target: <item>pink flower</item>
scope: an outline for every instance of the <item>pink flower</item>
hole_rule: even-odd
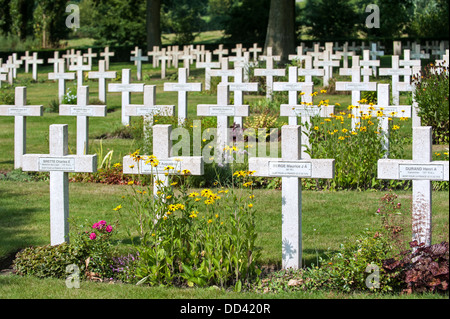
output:
[[[96,235],[93,231],[93,233],[91,233],[89,237],[90,239],[91,240],[95,240],[96,239]]]
[[[111,230],[113,230],[111,225],[109,225],[106,227],[106,231],[109,233],[113,231]]]

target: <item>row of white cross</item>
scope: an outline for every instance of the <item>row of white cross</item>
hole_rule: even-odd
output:
[[[300,69],[292,66],[289,70],[289,82],[274,84],[274,90],[296,92],[290,95],[288,104],[280,107],[280,115],[289,117],[290,125],[282,128],[282,158],[250,158],[249,163],[249,170],[256,171],[256,176],[283,177],[283,212],[283,268],[301,268],[301,178],[334,178],[334,159],[311,159],[304,151],[302,144],[308,144],[301,127],[295,123],[300,116],[303,124],[313,115],[330,116],[329,112],[323,112],[320,108],[298,103],[298,92],[308,89],[312,90],[311,83],[297,82]],[[67,125],[50,126],[50,155],[25,154],[25,138],[17,146],[23,149],[20,158],[23,171],[51,171],[50,189],[51,203],[51,243],[55,245],[68,240],[68,172],[95,172],[97,155],[88,155],[88,116],[106,116],[106,106],[90,106],[88,102],[88,87],[80,86],[78,93],[78,105],[60,105],[60,115],[77,116],[77,155],[68,155]],[[415,229],[413,237],[427,244],[431,243],[431,180],[448,180],[448,162],[431,162],[431,129],[413,126],[413,161],[399,161],[384,159],[379,161],[379,179],[413,179],[413,213]],[[232,88],[236,89],[249,83],[220,83],[218,87],[217,105],[197,105],[197,114],[201,116],[218,116],[217,141],[219,150],[228,143],[227,129],[229,117],[248,117],[248,107],[238,100],[234,105],[229,105],[229,93]],[[154,146],[153,154],[158,157],[163,166],[173,166],[172,174],[177,174],[185,170],[197,175],[203,175],[203,157],[174,158],[171,153],[170,126],[153,126]],[[25,124],[26,116],[42,116],[42,106],[26,106],[26,88],[16,88],[16,99],[15,106],[0,106],[0,115],[14,116],[17,124],[16,129],[25,132]],[[123,102],[123,115],[128,116],[152,115],[155,110],[155,86],[146,86],[137,83],[140,92],[144,91],[144,105],[129,105],[129,99]],[[378,105],[372,107],[384,108],[390,112],[400,114],[404,117],[411,117],[411,109],[401,105],[402,111],[389,105],[389,85],[378,84]],[[124,157],[124,174],[151,174],[167,183],[167,177],[163,174],[155,172],[152,167],[140,162],[132,168],[132,158]],[[352,82],[359,83],[362,73],[355,56],[351,70]],[[167,83],[167,90],[177,90],[186,93],[186,80],[185,83]],[[165,106],[166,113],[173,116],[174,106]],[[411,70],[407,75],[394,72],[389,75],[412,76]],[[125,87],[123,82],[121,89],[129,93],[133,90]],[[122,77],[129,78],[129,69]],[[180,68],[181,74],[188,71]],[[241,74],[244,70],[236,68]],[[357,76],[357,67],[361,73]]]

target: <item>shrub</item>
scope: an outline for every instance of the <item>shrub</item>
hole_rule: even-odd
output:
[[[435,244],[430,246],[419,246],[415,240],[409,244],[413,251],[409,250],[402,253],[398,256],[394,258],[387,259],[383,261],[383,269],[388,273],[394,274],[394,277],[402,282],[403,292],[407,293],[418,292],[448,292],[449,278],[449,246],[448,242],[443,242],[439,244]]]
[[[118,210],[119,213],[126,210],[128,219],[131,213],[135,227],[129,227],[129,236],[138,239],[133,241],[139,253],[135,274],[140,284],[161,285],[181,285],[196,286],[218,285],[222,287],[234,286],[239,291],[243,285],[256,278],[260,273],[257,263],[259,252],[256,246],[255,216],[252,202],[254,197],[251,191],[251,172],[239,171],[233,174],[233,178],[241,182],[240,190],[220,188],[215,193],[210,189],[203,189],[200,193],[188,191],[187,177],[190,173],[185,171],[177,178],[169,177],[169,188],[158,182],[145,188],[135,186],[140,182],[131,182],[132,192]],[[147,160],[157,171],[159,161],[151,155]],[[223,204],[223,197],[232,197],[232,204]],[[179,187],[175,193],[173,186]],[[171,168],[167,167],[159,171],[164,171]],[[155,185],[156,194],[152,193]],[[243,189],[250,190],[246,193]]]
[[[415,95],[415,99],[418,105],[418,116],[421,117],[423,126],[433,126],[433,143],[440,144],[449,144],[449,72],[448,67],[440,66],[434,66],[433,64],[429,64],[420,74],[420,75],[413,78],[413,82],[416,87]]]

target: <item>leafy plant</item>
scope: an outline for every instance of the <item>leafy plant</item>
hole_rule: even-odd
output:
[[[416,241],[412,241],[409,246],[414,250],[409,250],[402,253],[398,256],[394,258],[390,258],[383,261],[383,269],[388,273],[392,273],[394,277],[402,282],[403,286],[403,292],[407,293],[418,292],[448,292],[449,280],[449,246],[448,242],[443,242],[439,244],[435,244],[430,246],[419,246]]]

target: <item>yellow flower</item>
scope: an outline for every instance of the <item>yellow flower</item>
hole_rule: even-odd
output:
[[[166,199],[168,199],[172,198],[172,195],[168,195],[167,197],[166,195]]]
[[[247,205],[249,206],[247,207],[252,208],[253,206],[253,204],[251,203]]]
[[[319,130],[319,128],[320,127],[316,126],[315,125],[314,130]]]
[[[215,217],[218,218],[220,216],[217,214],[215,214]]]
[[[169,185],[174,186],[178,184],[178,182],[173,182]]]
[[[321,93],[327,93],[327,90],[322,89],[320,92]]]
[[[197,202],[201,200],[201,198],[195,198],[196,203]]]
[[[189,197],[193,198],[199,196],[199,194],[195,192],[193,192],[189,194]]]
[[[249,198],[250,199],[254,199],[255,196],[254,195],[250,195]]]
[[[198,215],[198,211],[192,211],[189,217],[192,218],[196,218]]]
[[[360,128],[361,133],[362,132],[366,132],[367,131],[367,127],[365,126],[364,126]]]
[[[121,167],[123,165],[120,163],[116,163],[112,166],[115,168]]]
[[[122,207],[122,205],[119,205],[112,210],[116,211],[119,211]]]
[[[238,171],[234,173],[233,176],[241,177],[245,177],[246,176],[246,172],[244,171]]]
[[[134,168],[134,165],[130,165],[129,168],[132,168],[130,169]]]
[[[342,129],[343,134],[344,133],[347,133],[348,131],[348,130],[344,128],[345,129]]]
[[[212,223],[213,222],[211,218],[210,220],[209,218],[208,223]]]
[[[134,183],[134,181],[130,181],[129,180],[128,185],[133,185]]]
[[[341,140],[345,140],[345,137],[341,136],[337,139]]]
[[[173,170],[176,169],[172,166],[169,165],[165,167],[164,170],[165,171]]]
[[[250,182],[247,182],[243,184],[244,187],[248,187],[252,185],[252,184],[251,180]]]
[[[214,203],[214,200],[212,199],[208,199],[203,202],[207,205],[210,205]]]
[[[184,169],[184,171],[183,169],[181,173],[184,175],[190,175],[191,173],[191,171],[186,169]]]
[[[392,127],[393,130],[397,130],[401,128],[397,125],[393,125],[393,129]]]

